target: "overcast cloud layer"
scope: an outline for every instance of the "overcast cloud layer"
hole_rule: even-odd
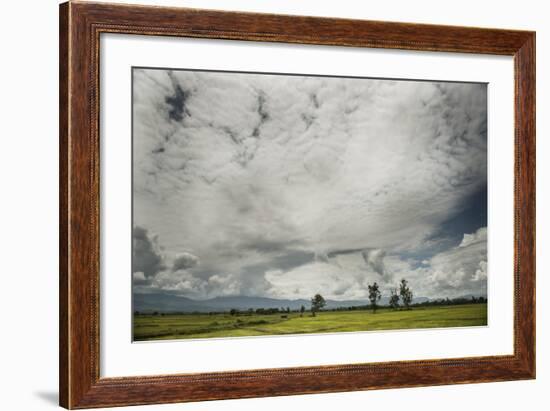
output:
[[[245,295],[281,298],[309,298],[318,291],[331,300],[364,299],[368,296],[367,284],[377,280],[385,294],[403,277],[409,279],[415,295],[434,298],[486,294],[487,274],[487,226],[486,207],[487,135],[486,84],[470,84],[140,69],[134,69],[134,169],[134,289],[138,292],[168,292],[198,299],[227,295]]]

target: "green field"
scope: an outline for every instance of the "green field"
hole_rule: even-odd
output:
[[[328,311],[319,313],[314,317],[307,311],[302,318],[298,312],[290,312],[285,319],[282,314],[261,315],[255,314],[240,314],[236,315],[224,314],[178,314],[154,315],[140,314],[134,315],[134,341],[170,339],[211,338],[231,337],[343,332],[424,328],[479,326],[487,325],[487,304],[471,304],[466,305],[426,307],[416,307],[411,310],[401,310],[379,309],[375,315],[370,311]]]

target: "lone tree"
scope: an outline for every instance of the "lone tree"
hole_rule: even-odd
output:
[[[300,317],[303,317],[303,313],[305,312],[305,306],[303,305],[301,305],[300,312]]]
[[[403,279],[402,279],[400,284],[400,288],[399,293],[405,309],[410,309],[410,305],[412,301],[413,297],[413,293],[411,289],[409,288],[407,280]]]
[[[389,304],[391,308],[396,309],[399,307],[399,302],[400,298],[397,292],[397,289],[393,289],[390,291],[390,295]]]
[[[375,281],[373,285],[368,284],[369,298],[373,312],[375,314],[378,307],[378,302],[381,298],[381,293],[379,289],[379,286]]]
[[[316,312],[320,310],[326,305],[326,301],[325,300],[320,294],[316,294],[311,300],[311,308],[312,316],[314,317],[316,316]]]

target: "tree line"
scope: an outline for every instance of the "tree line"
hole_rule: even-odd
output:
[[[414,294],[406,279],[402,279],[399,283],[397,287],[390,289],[390,294],[388,304],[391,309],[396,310],[400,309],[409,310],[416,307],[455,305],[487,303],[487,298],[483,297],[477,297],[442,298],[416,303],[412,303]],[[307,308],[303,305],[298,309],[290,309],[290,307],[256,308],[256,309],[250,308],[246,310],[231,309],[228,313],[232,316],[247,315],[269,315],[278,314],[287,315],[292,312],[298,312],[302,318]],[[368,283],[368,297],[370,304],[366,305],[362,305],[332,308],[325,311],[345,311],[364,310],[371,309],[375,314],[380,306],[379,303],[382,297],[379,285],[375,281],[372,285]],[[309,311],[314,318],[326,305],[326,299],[320,294],[316,294],[311,298]],[[207,314],[199,312],[183,312],[161,313],[155,311],[149,315],[158,315]],[[222,313],[224,312],[207,312],[208,316]],[[146,314],[135,310],[134,315]]]

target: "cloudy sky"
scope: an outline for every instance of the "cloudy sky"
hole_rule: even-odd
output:
[[[133,273],[135,292],[164,292],[199,299],[228,295],[244,295],[291,299],[308,298],[318,292],[334,300],[366,299],[367,284],[377,281],[386,295],[401,278],[408,278],[415,295],[434,298],[487,294],[487,89],[485,84],[318,77],[149,69],[133,69],[133,182],[134,186]]]

